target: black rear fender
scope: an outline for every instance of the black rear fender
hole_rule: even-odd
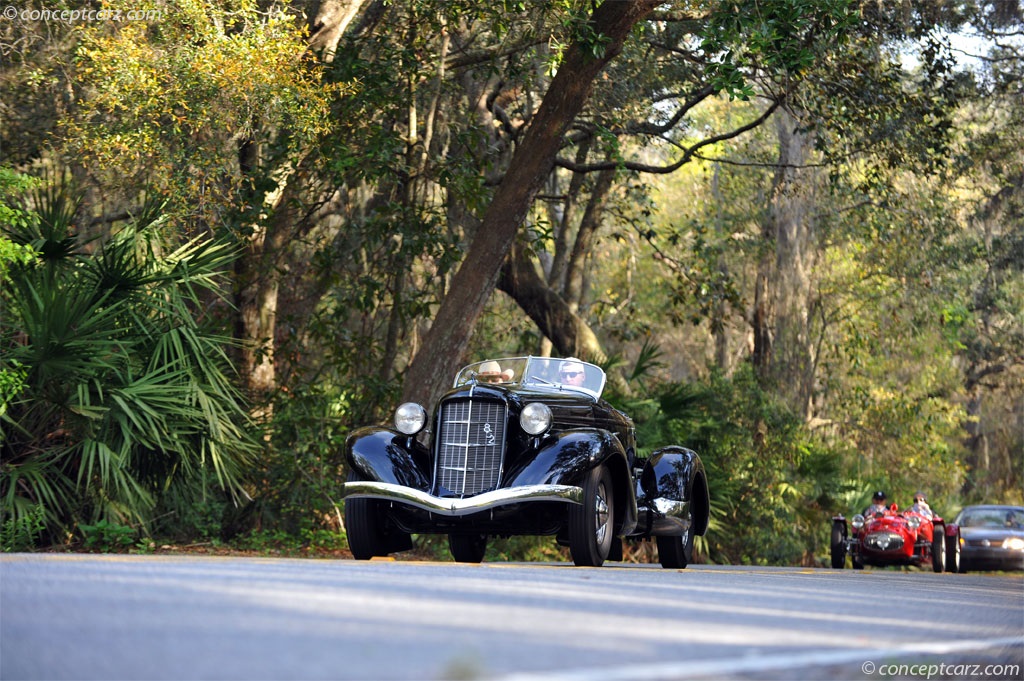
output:
[[[703,465],[697,453],[687,448],[676,446],[670,446],[655,451],[646,461],[638,482],[638,495],[645,499],[665,499],[689,502],[691,506],[694,534],[704,535],[709,524],[710,510],[709,492],[706,475]]]

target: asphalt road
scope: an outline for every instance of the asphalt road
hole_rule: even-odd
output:
[[[19,555],[0,556],[0,680],[29,679],[251,679],[490,679],[501,681],[708,679],[761,679],[1024,678],[1024,577],[980,574],[957,575],[887,570],[847,571],[695,566],[680,571],[614,563],[595,569],[559,565],[430,563],[145,556]]]

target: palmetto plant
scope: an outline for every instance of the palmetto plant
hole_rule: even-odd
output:
[[[230,380],[230,365],[225,350],[231,340],[206,330],[196,319],[219,289],[220,275],[228,270],[235,255],[228,246],[200,238],[172,248],[161,237],[161,212],[151,208],[86,252],[72,225],[78,204],[62,184],[37,191],[27,220],[3,226],[6,236],[16,243],[30,244],[38,255],[31,264],[11,266],[0,294],[0,370],[19,377],[17,390],[0,393],[0,506],[4,522],[16,522],[42,506],[52,535],[74,531],[78,524],[102,521],[144,525],[160,497],[213,480],[232,495],[242,493],[243,474],[256,451],[240,396]]]

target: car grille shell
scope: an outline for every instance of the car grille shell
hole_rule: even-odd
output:
[[[435,486],[440,494],[466,497],[495,489],[500,485],[505,448],[507,415],[507,406],[502,402],[494,402],[475,399],[459,399],[443,403],[441,408],[437,442],[437,462],[435,470]]]
[[[867,548],[879,551],[895,551],[901,549],[904,544],[904,540],[902,536],[895,532],[884,531],[868,534],[865,538],[864,543]]]

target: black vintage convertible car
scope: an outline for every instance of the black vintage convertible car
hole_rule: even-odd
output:
[[[514,357],[473,363],[460,371],[452,388],[440,398],[427,431],[428,415],[423,406],[409,402],[396,408],[394,427],[369,427],[352,432],[345,445],[349,477],[342,490],[349,547],[357,560],[412,549],[411,534],[447,534],[452,555],[458,562],[482,562],[489,536],[553,535],[568,548],[577,566],[599,566],[622,555],[622,540],[655,538],[662,567],[685,568],[692,559],[694,536],[706,532],[709,518],[708,484],[701,460],[694,451],[678,446],[664,447],[642,457],[637,454],[633,420],[601,399],[606,376],[600,367],[572,358]]]

